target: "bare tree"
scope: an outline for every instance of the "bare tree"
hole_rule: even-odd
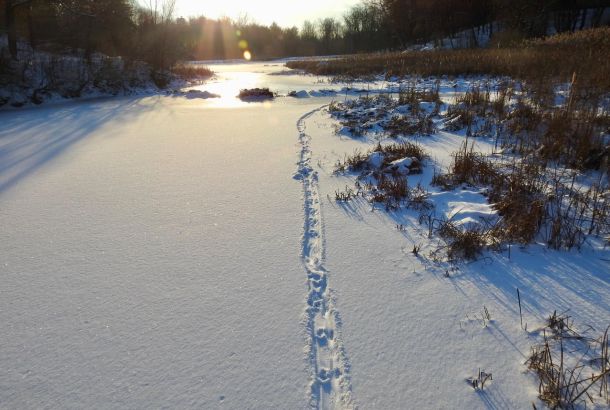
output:
[[[176,0],[148,0],[145,5],[150,15],[151,22],[155,25],[166,24],[172,20],[175,9]]]

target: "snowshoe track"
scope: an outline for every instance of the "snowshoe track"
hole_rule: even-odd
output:
[[[318,174],[311,165],[312,155],[310,144],[311,137],[306,133],[306,120],[327,106],[323,106],[304,115],[297,121],[297,127],[301,149],[297,172],[294,177],[302,182],[304,201],[304,231],[302,243],[302,261],[307,274],[308,291],[305,322],[307,334],[307,359],[310,365],[310,407],[317,409],[349,409],[354,408],[349,370],[350,366],[344,349],[340,331],[340,319],[335,307],[334,298],[328,284],[329,275],[324,266],[325,248],[318,181]]]

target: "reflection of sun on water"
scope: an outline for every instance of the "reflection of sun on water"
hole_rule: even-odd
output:
[[[216,78],[215,80],[206,84],[205,87],[198,87],[204,90],[212,93],[220,95],[220,98],[213,99],[212,105],[218,107],[232,107],[243,106],[245,103],[236,97],[242,89],[255,88],[261,79],[261,75],[256,73],[249,72],[228,70],[223,77]],[[242,37],[242,32],[238,30],[235,34],[239,39],[237,45],[241,52],[243,52],[243,57],[245,61],[251,61],[253,57],[249,43],[246,39]]]
[[[208,82],[198,88],[220,95],[220,98],[211,99],[207,101],[213,106],[218,107],[229,108],[247,105],[248,103],[242,101],[237,97],[241,89],[255,88],[261,82],[261,74],[257,73],[240,71],[225,72],[223,76],[211,82]]]

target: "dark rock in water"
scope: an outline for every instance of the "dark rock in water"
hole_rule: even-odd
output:
[[[195,98],[203,99],[216,98],[220,98],[220,95],[214,94],[207,91],[204,91],[192,89],[190,90],[189,90],[185,93],[178,93],[175,95],[182,95],[186,97],[188,99],[197,99]]]
[[[276,95],[267,88],[255,88],[253,89],[244,89],[240,90],[238,97],[241,99],[273,99]]]

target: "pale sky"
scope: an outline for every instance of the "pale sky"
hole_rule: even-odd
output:
[[[361,0],[230,0],[177,0],[175,17],[186,17],[203,15],[210,18],[216,18],[224,16],[236,18],[243,14],[247,14],[250,19],[258,23],[268,25],[275,21],[278,25],[285,27],[296,26],[300,28],[304,20],[317,20],[318,18],[331,17],[341,18],[346,11],[353,5],[360,3]]]

